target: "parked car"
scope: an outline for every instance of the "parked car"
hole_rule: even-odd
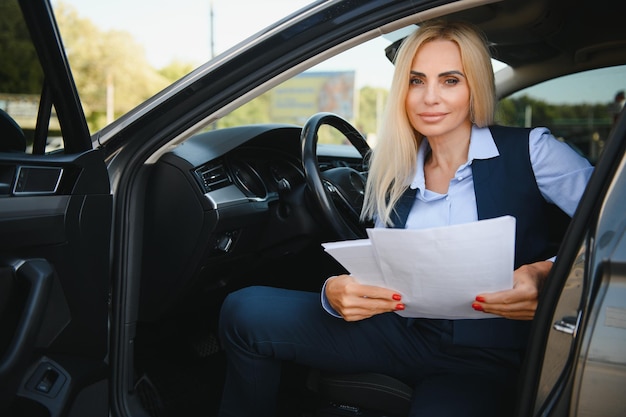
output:
[[[215,335],[219,310],[224,296],[241,287],[259,284],[318,291],[324,279],[342,269],[321,249],[321,242],[362,236],[366,226],[358,221],[359,189],[340,194],[342,175],[360,178],[368,173],[361,156],[375,143],[375,128],[356,126],[352,103],[359,76],[373,60],[389,66],[395,42],[426,18],[441,17],[471,21],[484,30],[502,67],[495,75],[502,116],[523,104],[521,120],[501,118],[502,124],[542,122],[588,157],[597,167],[559,251],[551,276],[542,292],[521,377],[515,416],[625,416],[624,388],[626,381],[626,116],[613,123],[608,113],[598,114],[591,95],[608,87],[607,106],[626,79],[626,26],[613,1],[509,0],[358,0],[317,1],[223,53],[99,131],[90,132],[49,0],[1,0],[0,135],[0,416],[57,417],[214,416],[217,410],[224,374],[224,356]],[[280,402],[281,416],[403,416],[411,387],[383,375],[332,375],[294,365],[285,367]],[[537,104],[537,96],[562,109],[567,96],[586,109],[586,117],[549,117],[551,111]],[[229,128],[219,124],[257,100],[274,111],[272,120],[230,118]],[[347,55],[355,70],[336,69],[328,73],[328,64]],[[316,94],[296,94],[302,84]]]

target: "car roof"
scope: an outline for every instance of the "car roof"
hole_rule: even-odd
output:
[[[626,25],[622,24],[621,16],[615,12],[612,0],[585,1],[541,0],[502,0],[483,4],[443,16],[449,20],[459,20],[472,22],[484,32],[490,44],[493,58],[509,67],[496,77],[499,96],[503,96],[537,83],[555,77],[587,70],[626,63]],[[385,49],[387,58],[392,60],[403,39],[399,39]]]
[[[615,13],[615,5],[613,0],[575,1],[553,0],[508,0],[488,4],[453,14],[449,17],[469,20],[480,26],[492,43],[498,59],[514,67],[523,63],[544,61],[562,54],[569,56],[573,63],[597,58],[596,54],[603,55],[617,52],[617,47],[626,45],[626,32],[622,14]]]
[[[614,0],[507,0],[486,4],[449,15],[450,19],[468,20],[479,26],[485,33],[492,46],[494,58],[506,64],[510,67],[496,78],[500,97],[517,90],[560,75],[626,63],[626,28],[622,13],[616,13]]]

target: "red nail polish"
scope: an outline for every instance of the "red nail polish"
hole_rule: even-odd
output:
[[[394,299],[392,300],[400,301],[401,299],[401,295],[399,294],[393,294],[392,298]]]
[[[481,305],[477,303],[473,303],[472,306],[473,309],[477,311],[484,311],[482,306]]]
[[[476,301],[481,302],[485,302],[485,300],[483,296],[478,296],[474,299],[476,299]]]
[[[396,310],[403,310],[405,309],[405,305],[401,303],[400,303],[396,305]]]

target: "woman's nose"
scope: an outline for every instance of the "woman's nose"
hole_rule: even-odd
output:
[[[426,84],[424,91],[424,99],[425,103],[430,104],[438,102],[439,98],[439,91],[436,84]]]

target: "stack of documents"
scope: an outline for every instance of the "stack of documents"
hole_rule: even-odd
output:
[[[396,312],[402,316],[445,319],[469,319],[492,318],[497,316],[473,310],[470,306],[478,294],[511,289],[513,284],[515,233],[515,218],[510,215],[465,224],[418,230],[376,228],[367,230],[369,239],[324,243],[324,249],[346,268],[360,283],[388,288],[400,293],[406,310]]]

